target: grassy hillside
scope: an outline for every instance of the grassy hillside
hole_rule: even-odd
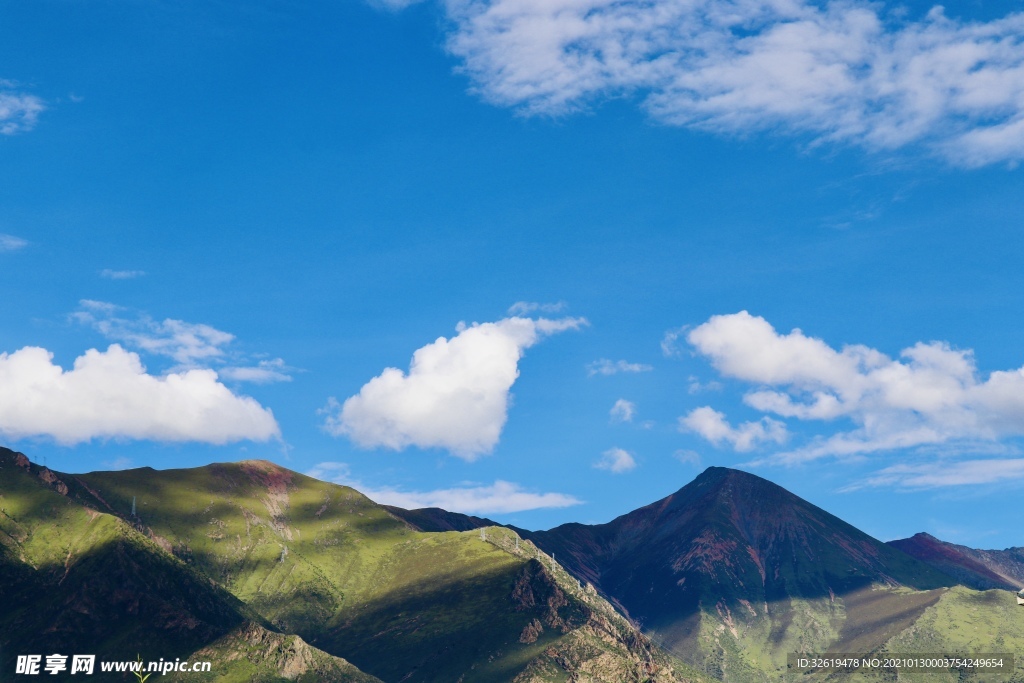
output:
[[[943,575],[758,478],[715,472],[687,490],[600,527],[573,525],[531,536],[550,545],[570,571],[511,527],[485,527],[462,531],[421,532],[350,488],[323,483],[260,460],[158,472],[148,468],[67,476],[31,464],[24,456],[0,449],[0,647],[9,661],[16,652],[88,652],[114,659],[210,659],[215,675],[171,675],[167,680],[269,683],[288,680],[353,683],[678,683],[860,680],[822,673],[794,677],[785,671],[787,652],[1024,652],[1024,614],[1008,592],[942,588]],[[627,608],[651,636],[642,635],[601,593]],[[963,679],[1024,683],[1020,670],[1011,677]],[[887,673],[857,674],[866,680],[895,680]]]
[[[289,663],[288,648],[278,648],[258,655],[225,647],[234,634],[259,632],[295,646],[295,637],[269,632],[257,612],[173,555],[130,522],[82,505],[71,496],[70,478],[30,463],[24,455],[0,448],[0,609],[0,681],[13,675],[16,654],[84,653],[97,655],[98,660],[154,659],[210,659],[218,680],[227,683],[250,681],[255,670],[291,673],[303,668]],[[338,683],[372,683],[376,681],[348,664],[305,646],[303,658],[315,663],[323,676],[313,679]],[[202,658],[194,653],[207,647]],[[124,680],[135,680],[123,673]]]
[[[575,680],[614,683],[697,680],[680,665],[678,671],[626,622],[594,594],[559,584],[571,580],[529,554],[537,550],[524,543],[517,552],[509,529],[422,534],[351,488],[317,481],[266,462],[250,461],[186,470],[155,471],[142,469],[66,477],[70,497],[129,520],[168,552],[198,572],[215,580],[277,629],[301,637],[304,642],[346,660],[386,682],[488,683],[517,680],[529,682]],[[133,496],[137,514],[130,515]]]

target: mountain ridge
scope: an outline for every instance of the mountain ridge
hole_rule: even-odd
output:
[[[889,541],[888,545],[895,547],[935,568],[948,574],[967,586],[980,590],[986,590],[995,588],[1017,591],[1024,585],[1024,547],[1012,547],[1001,550],[987,550],[977,549],[940,540],[929,534],[922,532],[908,538]]]
[[[326,671],[327,681],[491,682],[541,683],[586,675],[590,681],[696,683],[706,679],[659,650],[592,590],[588,591],[532,546],[504,528],[422,533],[353,489],[315,480],[267,461],[255,460],[158,471],[148,468],[71,475],[43,469],[20,456],[33,472],[32,482],[80,516],[99,516],[117,522],[181,576],[194,575],[257,619],[255,627],[240,619],[182,649],[191,651],[208,641],[200,652],[235,662],[231,682],[254,674],[270,680],[303,667],[310,676]],[[277,653],[270,662],[260,656],[261,642]]]

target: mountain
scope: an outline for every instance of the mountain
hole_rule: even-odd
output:
[[[160,472],[149,468],[71,475],[40,468],[19,453],[0,452],[0,505],[5,515],[0,553],[5,579],[0,595],[18,608],[0,616],[2,652],[59,652],[72,646],[115,659],[174,657],[210,658],[222,681],[318,680],[331,682],[546,683],[569,680],[615,683],[697,683],[708,679],[657,648],[591,588],[578,582],[538,549],[506,528],[490,527],[461,532],[423,533],[353,489],[315,480],[262,460]],[[170,680],[192,681],[202,677],[172,674]]]
[[[780,683],[793,677],[785,670],[788,652],[1024,652],[1024,612],[1006,590],[976,591],[909,555],[870,536],[762,478],[726,468],[710,468],[673,495],[602,525],[567,524],[541,533],[480,524],[486,520],[438,510],[403,511],[378,505],[353,489],[321,482],[261,460],[176,470],[141,469],[72,475],[41,468],[19,453],[0,448],[0,679],[10,672],[14,653],[91,652],[109,660],[186,658],[212,661],[218,681],[362,683],[682,683]],[[801,681],[880,681],[887,675],[815,673]],[[1012,568],[1013,550],[989,552],[1005,573]],[[1024,661],[1015,672],[991,680],[1024,681]],[[170,674],[169,681],[209,681],[196,674]],[[929,675],[929,682],[960,681],[955,673]]]
[[[78,485],[73,478],[33,464],[24,455],[0,447],[0,597],[0,681],[14,670],[14,655],[21,653],[94,653],[99,660],[156,659],[186,659],[206,645],[230,639],[237,633],[263,633],[265,637],[286,639],[248,606],[170,553],[135,524],[76,502],[71,492]],[[289,678],[300,680],[306,668],[287,661],[287,652],[275,650],[260,656],[264,676],[253,676],[245,653],[212,653],[209,658],[224,681],[283,680],[273,672],[294,673]],[[328,677],[315,679],[351,683],[380,683],[340,659],[315,652],[303,643]]]
[[[813,652],[845,647],[854,652],[874,649],[904,629],[942,596],[941,588],[956,583],[951,578],[894,547],[886,545],[776,485],[749,473],[712,466],[676,493],[601,525],[566,524],[548,531],[529,533],[528,537],[574,575],[589,582],[661,644],[715,677],[731,680],[764,680],[765,672],[782,670],[786,652]]]
[[[1024,585],[1024,547],[1015,547],[1002,550],[979,550],[942,541],[926,533],[919,533],[910,538],[889,541],[888,544],[951,576],[964,585],[980,590],[999,588],[1017,591]]]
[[[415,530],[426,532],[459,531],[466,531],[489,526],[501,526],[497,522],[484,518],[446,511],[440,508],[422,508],[410,510],[392,506],[385,505],[384,508],[390,513],[406,522]]]

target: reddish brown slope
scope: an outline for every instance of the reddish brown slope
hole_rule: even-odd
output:
[[[979,550],[942,541],[926,533],[919,533],[910,538],[891,541],[888,544],[955,578],[964,585],[981,590],[996,588],[1018,590],[1024,583],[1024,548],[1010,548],[1003,550]]]

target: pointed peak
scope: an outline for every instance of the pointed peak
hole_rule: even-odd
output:
[[[777,487],[778,485],[752,473],[736,469],[718,466],[709,466],[688,485],[703,486],[730,483],[751,486],[766,486]]]

